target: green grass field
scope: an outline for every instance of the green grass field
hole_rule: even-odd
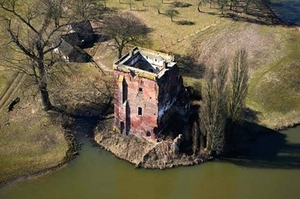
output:
[[[278,128],[295,124],[300,122],[300,36],[299,31],[291,29],[281,29],[280,32],[285,36],[282,44],[286,45],[287,51],[282,54],[282,56],[272,63],[258,70],[253,76],[250,82],[248,101],[248,105],[259,113],[260,122],[264,125],[266,125],[272,128]]]
[[[62,128],[60,126],[59,117],[55,118],[51,118],[48,114],[41,110],[40,103],[25,95],[23,95],[21,90],[14,95],[19,96],[21,100],[15,107],[13,111],[8,113],[6,107],[3,107],[0,112],[1,116],[0,121],[0,182],[9,179],[22,175],[35,172],[57,165],[62,162],[68,147],[64,137]]]

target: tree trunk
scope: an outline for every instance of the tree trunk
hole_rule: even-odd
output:
[[[161,14],[160,9],[159,7],[156,7],[158,14]]]
[[[192,145],[193,150],[193,154],[197,154],[199,150],[200,146],[199,148],[199,133],[200,135],[199,131],[199,127],[197,123],[197,121],[194,121],[192,126],[192,130],[193,142],[192,141],[193,145],[192,143],[193,147]]]
[[[39,75],[38,79],[39,83],[39,89],[41,93],[41,96],[43,108],[46,111],[51,110],[53,107],[49,98],[49,95],[47,85],[47,76],[44,63],[44,55],[43,50],[40,39],[39,41],[36,42],[36,47],[38,54],[38,67]]]
[[[231,0],[230,3],[230,11],[232,11],[233,5],[233,0]]]
[[[211,150],[211,137],[210,132],[207,132],[206,137],[206,148],[209,153]]]
[[[202,3],[201,4],[201,0],[198,4],[197,10],[199,11],[197,12],[201,12],[200,7]]]
[[[120,59],[122,56],[123,47],[119,47],[118,50],[118,58]]]
[[[39,88],[41,95],[42,102],[43,108],[46,111],[51,110],[53,107],[49,98],[49,94],[47,88],[47,83],[43,82],[41,82],[39,86]]]
[[[200,150],[204,150],[202,149],[206,148],[206,142],[205,137],[201,132],[200,134]]]

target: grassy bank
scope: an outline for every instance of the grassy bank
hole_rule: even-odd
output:
[[[300,123],[300,45],[300,32],[293,28],[289,29],[283,29],[279,30],[284,37],[282,44],[286,46],[287,51],[275,61],[256,72],[253,76],[250,83],[248,99],[248,104],[253,110],[257,111],[257,115],[260,123],[261,123],[272,128],[280,128],[284,126],[289,126],[295,124]]]
[[[0,183],[4,181],[28,174],[32,174],[58,165],[64,161],[69,147],[69,142],[65,140],[63,127],[61,127],[64,122],[58,113],[52,112],[45,113],[42,109],[39,94],[33,87],[28,87],[29,80],[28,78],[7,98],[9,99],[0,110]],[[98,114],[101,110],[101,105],[105,104],[109,98],[109,94],[107,92],[107,88],[111,85],[110,83],[104,84],[106,78],[112,79],[110,75],[102,78],[101,72],[92,65],[73,65],[67,73],[61,74],[61,80],[59,84],[54,82],[49,84],[52,95],[51,96],[52,101],[58,106],[73,114]],[[7,113],[7,105],[16,97],[20,97],[20,102],[16,104],[13,111]],[[10,80],[5,83],[5,87],[7,87],[7,83],[11,82],[11,78],[7,78]]]
[[[5,30],[3,30],[4,26],[0,27],[1,32],[0,63],[0,149],[0,183],[21,176],[34,173],[60,164],[64,159],[68,146],[63,134],[63,131],[61,127],[59,117],[45,113],[41,108],[37,92],[31,87],[27,87],[30,82],[21,75],[20,76],[16,76],[16,72],[5,66],[5,62],[1,59],[5,59],[7,48],[6,50]],[[17,97],[20,97],[20,102],[16,104],[13,111],[9,112],[7,110],[8,105]],[[14,82],[15,77],[17,78]]]
[[[0,127],[0,182],[9,179],[26,174],[36,172],[46,168],[52,167],[62,162],[66,152],[67,146],[59,120],[54,119],[46,113],[43,112],[34,102],[26,100],[23,96],[19,95],[21,99],[20,103],[16,107],[13,112],[7,113],[6,109],[1,110]]]
[[[121,4],[116,1],[108,1],[108,6],[113,7],[119,10],[131,12],[137,16],[149,26],[152,30],[151,37],[153,42],[150,48],[157,50],[165,51],[175,55],[179,62],[184,79],[186,85],[197,85],[203,71],[204,66],[209,67],[217,64],[221,58],[226,58],[230,62],[236,50],[242,48],[246,48],[248,54],[250,69],[250,76],[249,93],[247,99],[247,105],[251,111],[253,117],[249,119],[263,125],[271,128],[278,129],[295,124],[300,122],[300,94],[299,85],[300,73],[299,68],[300,60],[300,33],[299,28],[286,26],[276,19],[273,12],[268,9],[264,3],[249,4],[248,13],[242,12],[236,12],[225,9],[223,16],[214,4],[211,9],[208,5],[202,5],[200,8],[202,12],[198,12],[197,7],[197,2],[190,0],[180,1],[190,5],[187,7],[175,7],[172,5],[173,1],[162,3],[158,0],[149,2],[145,1],[145,7],[141,1],[132,1],[132,8],[130,11],[129,2],[125,1]],[[180,15],[174,18],[174,23],[164,13],[168,8],[173,8],[179,11]],[[179,21],[188,21],[193,22],[193,25],[178,25]]]

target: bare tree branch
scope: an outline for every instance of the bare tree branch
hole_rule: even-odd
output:
[[[136,17],[130,13],[119,13],[121,14],[116,14],[105,17],[103,23],[103,30],[104,34],[110,37],[114,40],[115,44],[115,46],[118,50],[118,54],[119,58],[123,55],[122,54],[124,47],[128,44],[138,45],[145,41],[147,35],[150,31],[150,29]]]
[[[10,42],[7,43],[7,54],[5,60],[8,66],[12,69],[23,73],[34,79],[42,98],[42,103],[45,110],[49,110],[53,107],[49,97],[48,88],[47,89],[48,80],[54,79],[56,78],[48,78],[55,73],[51,72],[58,64],[63,62],[59,55],[53,54],[53,50],[60,45],[60,38],[64,28],[69,23],[69,19],[65,19],[61,26],[59,21],[62,15],[63,10],[61,6],[64,0],[46,0],[36,1],[29,5],[24,4],[19,5],[17,0],[0,0],[0,11],[2,19],[4,19],[7,32],[10,37]]]

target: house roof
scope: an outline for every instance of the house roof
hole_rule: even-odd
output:
[[[73,46],[79,46],[81,45],[81,41],[77,33],[75,32],[71,33],[65,34],[61,36],[63,40]]]
[[[71,29],[75,31],[76,32],[81,32],[83,31],[87,33],[94,33],[93,29],[89,20],[83,20],[85,21],[74,22],[69,25],[71,25]]]
[[[77,33],[80,40],[80,41],[89,40],[94,36],[94,31],[89,20],[84,20],[86,21],[75,22],[71,23],[69,27],[68,28],[68,32],[71,33]]]
[[[73,46],[71,45],[62,38],[60,40],[59,48],[58,46],[60,52],[64,55],[67,56],[74,50]]]
[[[174,62],[174,57],[165,53],[163,53],[146,49],[135,47],[128,53],[119,59],[114,65],[114,69],[117,70],[125,72],[133,72],[140,75],[141,76],[151,79],[156,79],[162,77],[165,73],[165,72],[169,70],[177,64],[178,63]]]

